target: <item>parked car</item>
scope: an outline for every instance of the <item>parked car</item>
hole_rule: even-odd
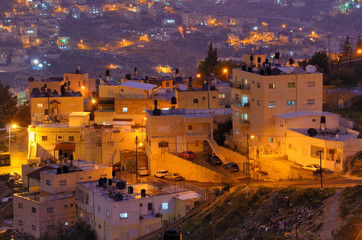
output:
[[[327,168],[322,168],[322,172],[325,173],[333,173],[335,172]],[[316,171],[315,169],[315,173],[319,174],[320,173],[320,169],[319,167]]]
[[[163,235],[163,240],[180,240],[182,239],[182,235],[179,231],[179,230],[175,228],[173,228],[165,230],[164,237]]]
[[[160,178],[164,178],[165,175],[170,174],[167,170],[161,170],[157,171],[154,175],[156,177]]]
[[[164,179],[174,181],[180,181],[186,179],[178,173],[168,173],[170,174],[166,174],[164,177]]]
[[[179,156],[186,159],[193,159],[195,158],[195,154],[191,151],[184,151],[180,153],[179,152]]]
[[[239,170],[239,168],[237,164],[233,162],[230,162],[223,165],[223,166],[226,170],[230,170],[232,172],[238,172]]]
[[[141,176],[148,176],[149,174],[149,173],[146,167],[140,167],[138,170],[138,175]]]
[[[219,165],[223,164],[222,163],[222,162],[218,156],[210,156],[207,158],[207,162],[212,165],[214,166]]]
[[[316,171],[320,169],[320,165],[318,164],[308,164],[308,165],[301,167],[304,169],[309,170]]]

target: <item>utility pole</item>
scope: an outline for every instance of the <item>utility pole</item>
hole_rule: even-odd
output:
[[[248,186],[249,182],[249,153],[250,155],[249,150],[249,144],[250,146],[249,137],[250,139],[249,134],[247,134],[247,143],[246,158],[246,164],[245,168],[246,176],[246,183]]]
[[[320,155],[319,153],[320,157],[320,170],[321,184],[321,189],[323,189],[323,182],[322,178],[323,180],[322,175],[322,152],[324,151],[320,151]]]
[[[137,182],[139,178],[138,175],[138,136],[136,136],[136,182]]]
[[[298,238],[298,213],[297,208],[295,208],[296,222],[296,231],[295,229],[296,233],[296,238],[295,239],[297,240]]]

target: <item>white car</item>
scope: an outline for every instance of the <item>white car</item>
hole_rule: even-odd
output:
[[[315,171],[320,170],[320,165],[318,164],[310,164],[302,167],[303,169]]]
[[[156,177],[160,178],[164,178],[165,175],[170,174],[167,170],[159,170],[153,175]]]
[[[138,175],[141,176],[148,176],[149,174],[149,173],[146,167],[140,167],[138,170]]]

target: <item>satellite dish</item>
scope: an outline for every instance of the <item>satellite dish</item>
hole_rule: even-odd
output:
[[[317,131],[317,130],[313,128],[309,128],[307,131],[309,136],[313,137],[316,136],[318,132]]]
[[[188,87],[186,84],[181,84],[179,87],[179,88],[181,91],[185,91],[189,88]]]
[[[286,68],[286,70],[285,70],[287,74],[291,74],[292,73],[292,69],[290,68]]]
[[[309,73],[315,73],[316,71],[316,67],[312,65],[307,65],[306,67],[306,71]]]

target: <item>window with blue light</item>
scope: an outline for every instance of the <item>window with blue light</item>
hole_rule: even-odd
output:
[[[120,213],[120,217],[121,219],[125,219],[128,218],[128,213]]]
[[[162,210],[167,210],[168,208],[168,203],[162,203]]]

